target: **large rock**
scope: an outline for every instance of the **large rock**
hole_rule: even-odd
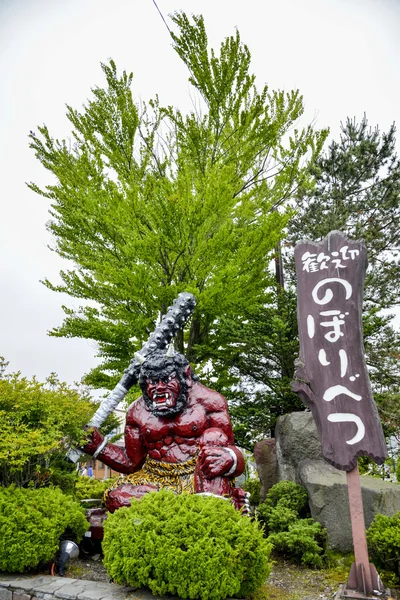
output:
[[[304,412],[295,412],[281,416],[277,422],[275,431],[276,441],[276,453],[278,464],[278,474],[279,480],[291,480],[300,483],[298,471],[298,466],[300,462],[306,459],[319,459],[324,460],[322,454],[320,441],[316,426],[311,412]]]
[[[344,553],[351,552],[353,548],[346,475],[344,471],[337,470],[325,461],[315,460],[303,460],[298,466],[298,472],[299,482],[307,489],[312,517],[319,522],[328,530],[328,547]],[[380,513],[387,516],[391,516],[400,510],[400,485],[395,484],[372,477],[366,476],[361,476],[361,484],[365,523],[368,528],[376,514]]]
[[[254,457],[256,464],[259,477],[261,483],[260,496],[261,502],[263,502],[269,489],[278,482],[278,468],[276,454],[276,440],[273,438],[269,439],[265,439],[255,444],[254,451]]]

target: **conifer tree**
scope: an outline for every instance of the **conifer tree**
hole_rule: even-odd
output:
[[[284,271],[284,287],[277,281],[276,294],[270,300],[268,305],[248,314],[240,331],[241,345],[229,347],[231,368],[229,385],[237,384],[237,398],[233,403],[232,415],[243,445],[251,448],[255,440],[273,430],[277,418],[283,413],[304,408],[291,391],[290,384],[294,369],[293,362],[298,353],[295,282],[293,251],[295,243],[304,237],[318,242],[333,230],[340,230],[353,239],[363,239],[366,244],[369,263],[365,284],[363,318],[365,352],[374,395],[386,435],[400,432],[400,334],[393,326],[391,310],[400,303],[400,162],[396,152],[395,127],[391,127],[387,133],[380,133],[379,128],[371,129],[365,116],[360,123],[349,119],[342,126],[339,141],[332,141],[328,149],[322,153],[310,167],[310,173],[316,182],[313,188],[299,188],[296,197],[296,213],[288,222],[288,237],[283,241]],[[244,393],[240,382],[247,379],[247,389],[258,389],[254,397]],[[223,322],[229,339],[229,322]]]
[[[355,119],[347,119],[341,127],[340,139],[331,143],[328,149],[310,168],[316,182],[314,189],[299,189],[297,197],[298,214],[289,224],[289,237],[293,244],[303,237],[318,241],[334,229],[343,231],[350,239],[363,239],[367,246],[368,266],[364,290],[363,321],[365,353],[375,399],[387,434],[400,431],[400,339],[399,328],[394,326],[392,309],[400,304],[400,161],[396,151],[396,128],[393,124],[387,133],[381,132],[378,127],[371,128],[365,115],[358,124]]]
[[[30,136],[30,145],[56,181],[41,189],[32,182],[29,187],[51,201],[49,229],[53,235],[55,252],[74,263],[74,267],[61,272],[61,285],[45,280],[47,287],[82,300],[82,306],[76,310],[64,307],[66,316],[62,325],[51,330],[51,335],[96,340],[102,362],[86,379],[92,385],[110,387],[154,327],[155,322],[181,290],[195,293],[198,303],[187,334],[176,340],[177,346],[193,362],[208,361],[222,315],[233,319],[263,302],[271,277],[267,267],[272,251],[291,213],[283,204],[300,184],[305,188],[310,177],[306,165],[319,153],[327,132],[316,132],[310,127],[295,129],[304,108],[300,92],[270,91],[266,85],[259,92],[250,69],[250,53],[237,32],[223,41],[218,52],[209,49],[203,18],[177,13],[172,19],[177,32],[172,33],[173,47],[190,72],[190,83],[199,95],[195,110],[185,115],[177,108],[163,107],[157,97],[139,109],[131,95],[132,73],[119,75],[114,61],[102,66],[107,86],[95,88],[81,112],[68,106],[67,116],[72,126],[73,145],[53,138],[45,124]]]

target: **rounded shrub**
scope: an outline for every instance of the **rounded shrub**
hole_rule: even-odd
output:
[[[309,514],[308,497],[306,490],[302,486],[290,481],[281,481],[275,485],[268,491],[266,499],[257,509],[257,514],[260,520],[264,525],[268,536],[267,540],[271,543],[275,551],[299,563],[319,567],[323,566],[323,559],[326,540],[326,530],[311,518],[301,518]]]
[[[257,507],[257,515],[259,519],[266,527],[266,531],[280,531],[284,529],[296,519],[309,516],[308,497],[306,490],[302,486],[290,481],[281,481],[270,488],[264,501]]]
[[[377,514],[374,519],[367,532],[367,540],[370,553],[376,565],[384,569],[393,573],[398,577],[400,576],[400,511],[391,517],[385,516],[381,514]]]
[[[302,564],[317,567],[323,567],[323,561],[324,549],[326,541],[326,531],[321,524],[310,518],[308,519],[300,519],[289,524],[286,530],[278,531],[269,535],[268,540],[272,545],[274,550],[280,553],[294,561]]]
[[[139,501],[133,501],[131,508],[123,508],[110,515],[105,523],[103,546],[104,564],[110,577],[118,583],[138,587],[147,586],[153,594],[162,595],[169,593],[185,598],[208,600],[221,600],[229,596],[247,597],[265,582],[270,570],[269,558],[271,547],[264,537],[257,522],[242,516],[230,503],[219,498],[185,494],[177,495],[169,491],[162,490],[156,493],[147,494]]]
[[[309,513],[308,504],[308,498],[307,491],[302,486],[291,481],[281,481],[270,488],[263,504],[267,507],[274,508],[279,505],[297,512],[300,516],[304,516]]]
[[[75,500],[65,495],[58,488],[23,489],[12,486],[6,488],[0,486],[0,571],[11,572],[23,572],[28,569],[33,569],[42,563],[46,563],[54,558],[59,546],[59,540],[64,531],[68,528],[78,541],[82,538],[89,526],[83,510]]]

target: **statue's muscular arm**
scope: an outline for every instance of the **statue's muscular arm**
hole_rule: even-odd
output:
[[[143,465],[147,454],[147,450],[144,444],[140,424],[135,418],[131,410],[128,410],[125,429],[125,447],[121,447],[115,444],[107,444],[97,457],[101,461],[115,471],[125,474],[133,473],[140,469]],[[83,449],[86,453],[93,454],[102,442],[104,438],[99,432],[96,427],[91,430],[91,440]]]
[[[204,474],[207,478],[212,479],[218,476],[225,476],[228,472],[230,476],[235,477],[240,475],[244,471],[245,465],[243,456],[239,449],[234,446],[234,437],[228,411],[227,403],[224,397],[213,391],[201,400],[206,411],[208,428],[204,432],[202,436],[205,442],[199,453],[199,463]],[[220,441],[216,440],[215,436],[218,436],[218,431],[221,432]]]

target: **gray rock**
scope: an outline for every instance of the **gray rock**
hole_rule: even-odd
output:
[[[87,580],[73,580],[67,583],[60,588],[54,591],[54,596],[57,598],[61,598],[67,600],[74,600],[80,595],[84,592],[87,587]]]
[[[43,581],[38,581],[32,584],[32,589],[35,593],[42,592],[49,593],[53,593],[64,586],[68,583],[72,583],[76,579],[64,577],[63,578],[59,577],[49,576]]]
[[[12,600],[12,592],[9,590],[3,587],[1,587],[0,590],[0,600]]]
[[[278,465],[278,474],[279,480],[289,480],[300,483],[297,465],[304,459],[323,460],[320,441],[316,426],[311,412],[302,412],[295,412],[281,416],[277,422],[275,431],[276,441],[276,453]]]
[[[269,439],[265,439],[255,444],[254,451],[254,456],[259,477],[261,484],[260,494],[261,502],[265,500],[266,495],[269,489],[278,482],[278,466],[276,454],[276,440],[273,438]]]
[[[325,461],[313,460],[304,460],[298,466],[299,482],[307,489],[312,517],[319,522],[328,530],[328,547],[344,553],[353,551],[353,547],[346,476],[344,471],[337,470]],[[392,516],[400,510],[400,486],[377,478],[366,476],[361,476],[361,487],[366,529],[369,527],[376,514],[380,513],[386,516]]]

